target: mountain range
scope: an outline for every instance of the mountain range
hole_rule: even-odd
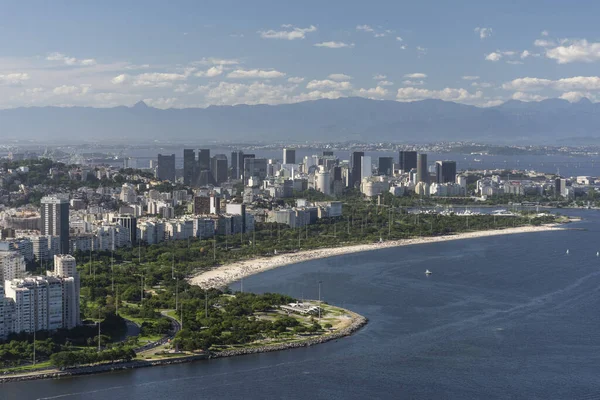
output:
[[[205,108],[157,109],[140,102],[131,107],[100,108],[82,107],[29,107],[0,110],[0,137],[7,139],[30,140],[56,143],[103,142],[110,141],[135,143],[156,141],[161,142],[259,142],[280,141],[296,142],[317,141],[413,142],[470,140],[498,143],[549,143],[588,139],[595,143],[600,137],[600,103],[592,103],[587,98],[574,103],[559,99],[551,99],[538,102],[524,102],[512,100],[495,107],[483,108],[438,100],[427,100],[411,102],[381,101],[362,98],[338,98],[279,105],[256,105],[212,106]]]

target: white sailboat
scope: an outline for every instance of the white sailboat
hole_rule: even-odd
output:
[[[567,256],[569,253],[569,249],[567,249],[566,252]]]
[[[600,252],[599,250],[596,254],[597,257],[600,257]]]
[[[430,270],[426,269],[425,274],[427,275],[431,275],[432,273]]]

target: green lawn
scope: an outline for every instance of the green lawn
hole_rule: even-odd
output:
[[[48,359],[47,361],[39,362],[34,365],[28,365],[16,367],[0,369],[1,374],[2,373],[7,372],[26,372],[36,370],[36,369],[52,367],[52,365]]]

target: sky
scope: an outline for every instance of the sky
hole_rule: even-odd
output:
[[[583,0],[573,3],[562,1],[486,1],[408,1],[304,0],[300,2],[256,0],[250,1],[135,1],[89,0],[19,1],[3,0],[0,23],[0,108],[31,106],[86,106],[99,107],[130,106],[141,100],[156,108],[206,107],[212,105],[263,104],[285,104],[317,99],[357,96],[381,100],[412,101],[433,98],[484,107],[496,106],[510,100],[537,101],[558,97],[575,103],[584,97],[594,102],[600,101],[600,29],[597,22],[600,2]]]

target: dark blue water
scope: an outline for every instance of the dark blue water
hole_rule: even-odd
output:
[[[600,399],[600,259],[595,255],[600,249],[600,211],[572,211],[587,220],[570,226],[588,230],[513,235],[406,247],[356,254],[279,268],[244,280],[244,290],[284,292],[297,297],[316,298],[320,279],[323,300],[357,311],[370,319],[369,324],[353,336],[326,344],[288,351],[68,379],[0,385],[0,399],[178,399],[182,398],[225,399],[249,398],[254,399],[380,399]],[[434,272],[428,278],[424,273],[426,268]]]

